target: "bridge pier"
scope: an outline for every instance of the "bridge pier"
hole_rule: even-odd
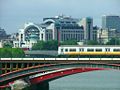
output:
[[[2,73],[2,63],[0,63],[0,76]]]
[[[41,83],[33,85],[31,85],[31,89],[34,90],[49,90],[49,83],[47,82],[41,82]]]

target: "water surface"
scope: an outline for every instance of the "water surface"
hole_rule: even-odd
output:
[[[52,81],[48,84],[50,85],[50,90],[120,90],[120,71],[114,70],[109,70],[107,71],[98,71],[88,72],[76,74],[67,76],[56,80]]]

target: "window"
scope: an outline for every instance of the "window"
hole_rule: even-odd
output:
[[[110,50],[110,48],[105,48],[105,51],[109,52]]]
[[[102,49],[96,49],[96,52],[102,52]]]
[[[21,41],[23,41],[23,34],[21,34]]]
[[[62,20],[61,23],[64,23]]]
[[[43,34],[41,34],[41,38],[43,41]]]
[[[75,24],[77,22],[71,22]]]
[[[65,49],[65,52],[68,52],[68,49]]]
[[[84,49],[82,48],[80,48],[79,51],[84,51]]]
[[[75,49],[70,49],[70,52],[75,51],[77,50]]]
[[[70,23],[68,20],[66,23]]]
[[[93,52],[95,50],[93,49],[87,49],[88,52]]]
[[[63,52],[63,49],[61,49],[61,52]]]
[[[120,49],[113,49],[114,52],[119,52],[120,50]]]

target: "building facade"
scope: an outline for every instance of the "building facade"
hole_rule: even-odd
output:
[[[93,19],[89,17],[85,17],[87,18],[83,18],[80,22],[80,26],[81,24],[84,28],[84,38],[86,41],[91,40],[93,40]]]
[[[8,38],[7,37],[7,35],[5,30],[0,27],[0,40]]]
[[[110,30],[111,29],[116,29],[118,33],[119,31],[120,33],[120,16],[110,15],[106,16],[108,15],[104,15],[103,17],[102,15],[102,29],[105,29],[103,30],[108,29]]]
[[[119,38],[120,37],[120,34],[116,32],[116,29],[99,29],[97,33],[98,42],[102,44],[106,44],[110,39],[112,39],[112,38]],[[118,34],[119,34],[119,35]],[[118,36],[117,36],[118,35]]]
[[[4,47],[3,46],[3,44],[1,40],[0,42],[0,48]]]
[[[86,18],[81,20],[74,18],[73,18],[69,16],[59,15],[61,16],[57,16],[48,18],[43,18],[43,22],[40,24],[30,23],[26,23],[23,28],[19,30],[19,35],[17,36],[19,36],[18,40],[14,41],[14,47],[28,48],[32,48],[32,46],[40,40],[40,41],[44,41],[57,40],[58,42],[62,42],[68,40],[75,40],[79,42],[85,42],[87,40],[96,40],[97,34],[96,28],[93,28],[93,19],[91,18]]]

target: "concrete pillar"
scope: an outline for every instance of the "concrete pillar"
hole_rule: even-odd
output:
[[[13,63],[10,63],[10,71],[13,71]]]
[[[49,83],[47,82],[43,82],[35,85],[31,85],[31,89],[34,90],[49,90]]]
[[[0,63],[0,76],[2,73],[2,63]]]

